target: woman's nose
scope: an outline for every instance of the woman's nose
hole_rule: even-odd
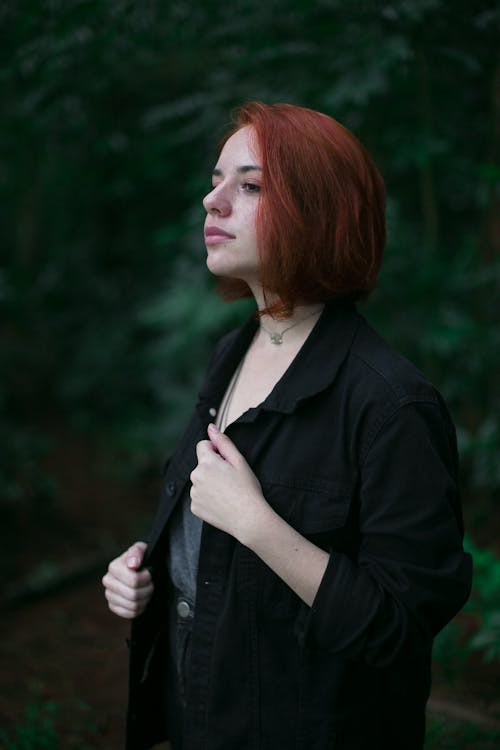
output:
[[[231,205],[221,186],[216,186],[207,194],[203,200],[203,205],[207,213],[214,213],[225,216],[229,214],[231,210]]]

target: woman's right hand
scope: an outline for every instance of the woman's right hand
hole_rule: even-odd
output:
[[[147,547],[144,542],[136,542],[121,555],[113,560],[108,566],[108,570],[102,580],[109,609],[117,615],[126,619],[132,619],[142,614],[152,597],[154,588],[150,571],[146,569],[140,570]]]

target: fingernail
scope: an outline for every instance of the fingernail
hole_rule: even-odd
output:
[[[214,423],[210,423],[208,426],[209,431],[211,428],[214,432],[218,433],[219,431],[218,429]]]
[[[133,557],[128,560],[128,566],[131,567],[136,567],[138,564],[138,559],[135,557]]]

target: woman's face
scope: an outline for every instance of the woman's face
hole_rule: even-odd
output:
[[[251,288],[258,283],[259,262],[256,235],[256,217],[262,181],[262,167],[253,128],[249,126],[245,126],[232,135],[225,144],[214,169],[212,181],[213,188],[203,200],[204,207],[207,212],[205,223],[205,242],[207,250],[207,267],[213,275],[236,278],[246,281]]]

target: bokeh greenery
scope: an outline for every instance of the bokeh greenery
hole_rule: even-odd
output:
[[[58,729],[57,723],[64,706],[47,702],[33,701],[27,705],[24,718],[11,733],[0,730],[0,739],[3,750],[62,750],[62,748],[76,748],[80,750],[93,750],[98,747],[99,741],[95,728],[85,714],[86,706],[79,707],[78,720],[73,728],[71,740],[69,744]],[[448,721],[432,716],[428,723],[424,750],[497,750],[500,737],[500,729],[479,726],[472,722]]]
[[[455,4],[439,0],[360,1],[347,4],[338,0],[202,1],[11,0],[0,7],[0,81],[2,92],[0,191],[1,268],[0,273],[0,506],[40,502],[55,490],[40,464],[50,444],[51,424],[62,422],[123,456],[122,471],[139,472],[161,460],[180,433],[214,340],[249,311],[248,303],[222,305],[204,268],[201,197],[207,189],[216,146],[235,106],[245,100],[288,101],[323,110],[350,127],[372,151],[388,183],[389,244],[380,286],[363,312],[389,340],[414,361],[442,390],[456,421],[461,452],[465,508],[480,579],[475,598],[478,621],[488,627],[494,641],[470,641],[492,658],[498,658],[499,588],[484,597],[484,575],[499,562],[482,546],[494,546],[498,527],[500,413],[498,400],[500,203],[499,196],[500,93],[499,6],[495,0]]]

